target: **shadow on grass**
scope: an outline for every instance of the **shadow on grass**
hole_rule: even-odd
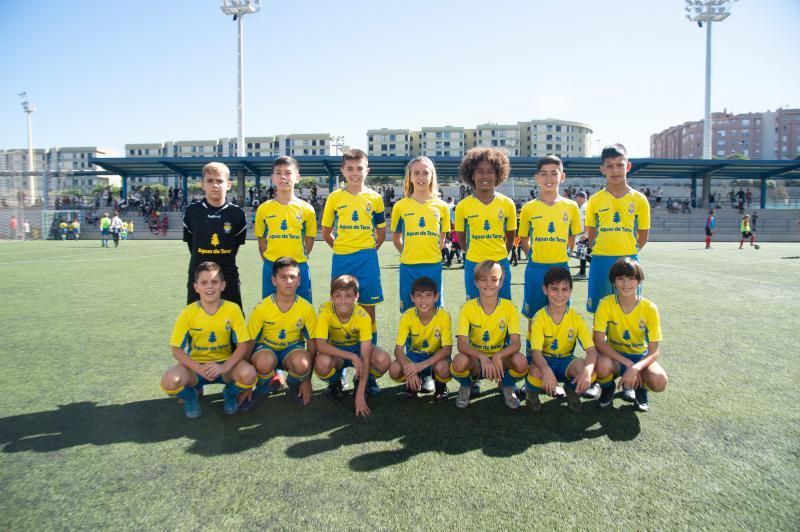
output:
[[[523,407],[516,411],[507,410],[494,390],[485,393],[465,411],[458,411],[452,399],[444,404],[433,402],[429,395],[410,400],[402,396],[403,386],[384,389],[381,397],[368,399],[373,415],[365,419],[355,418],[352,395],[341,402],[333,402],[322,392],[316,392],[309,407],[301,408],[282,394],[269,398],[253,411],[229,417],[222,412],[221,393],[208,396],[202,400],[203,416],[195,420],[187,420],[174,399],[156,399],[117,405],[99,406],[91,401],[59,406],[57,410],[0,418],[0,443],[3,453],[56,451],[82,445],[107,445],[121,443],[155,443],[184,438],[192,440],[186,452],[203,456],[233,454],[256,448],[277,437],[300,438],[305,440],[288,447],[286,453],[289,458],[302,459],[348,446],[398,440],[401,449],[363,454],[351,460],[350,466],[353,471],[371,471],[396,464],[423,453],[442,452],[453,455],[479,450],[489,456],[508,457],[520,454],[533,445],[555,442],[573,442],[589,438],[605,437],[617,441],[633,440],[640,431],[639,421],[632,408],[626,406],[609,412],[597,410],[592,403],[585,403],[583,414],[572,414],[561,400],[546,401],[540,414],[532,414]]]
[[[573,414],[562,399],[546,401],[538,414],[530,412],[523,405],[517,412],[506,409],[499,395],[492,390],[475,399],[465,411],[458,410],[452,399],[446,404],[434,403],[428,395],[413,399],[391,396],[401,394],[403,386],[384,390],[383,397],[369,400],[374,415],[363,421],[353,421],[320,438],[298,443],[287,448],[287,457],[300,459],[331,451],[344,446],[366,444],[379,441],[387,442],[396,440],[402,449],[363,454],[351,460],[350,467],[355,471],[371,471],[403,462],[416,455],[429,452],[441,452],[454,455],[480,450],[488,456],[509,457],[522,453],[532,446],[554,442],[575,442],[590,438],[606,437],[615,441],[630,441],[640,433],[640,424],[634,409],[627,405],[608,411],[599,411],[593,402],[584,402],[582,414]]]

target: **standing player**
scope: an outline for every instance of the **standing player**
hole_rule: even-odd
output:
[[[657,360],[660,354],[659,346],[662,339],[659,314],[656,305],[638,295],[638,289],[644,278],[644,273],[638,262],[630,258],[624,257],[617,260],[610,269],[609,278],[615,288],[615,295],[606,296],[600,303],[594,318],[594,342],[599,355],[596,367],[597,380],[602,390],[598,404],[602,408],[609,408],[613,405],[614,379],[621,375],[620,386],[624,389],[633,389],[635,393],[635,404],[637,409],[644,412],[649,411],[648,391],[663,392],[668,382],[666,373]]]
[[[711,241],[715,227],[714,209],[710,209],[706,220],[705,227],[705,249],[711,249]]]
[[[200,262],[211,261],[219,264],[227,281],[222,296],[226,300],[234,302],[242,309],[242,302],[236,257],[239,247],[245,243],[247,225],[245,214],[241,208],[226,201],[226,196],[231,187],[230,172],[226,165],[216,162],[206,164],[202,171],[202,185],[205,195],[201,202],[191,204],[186,208],[183,219],[183,239],[187,244],[190,252],[189,275],[187,302],[197,301],[198,296],[192,287],[192,273]]]
[[[110,229],[111,235],[114,242],[115,248],[119,246],[119,242],[121,234],[123,230],[123,224],[122,220],[119,216],[119,212],[115,210],[115,213],[111,221],[109,229]]]
[[[301,276],[299,264],[292,257],[281,257],[271,262],[273,271],[270,282],[276,289],[275,293],[266,297],[253,309],[248,322],[248,331],[255,344],[254,351],[250,359],[258,374],[258,382],[253,397],[242,404],[242,410],[251,410],[259,399],[270,394],[270,382],[277,368],[288,372],[287,382],[290,397],[305,406],[310,403],[312,389],[309,377],[312,370],[315,347],[310,338],[314,331],[316,320],[314,309],[308,301],[297,294]]]
[[[194,287],[200,300],[185,307],[176,321],[170,341],[172,353],[178,364],[170,368],[162,377],[161,384],[163,391],[182,400],[185,414],[190,418],[198,418],[201,414],[197,391],[204,385],[215,383],[225,384],[223,392],[225,414],[235,414],[239,408],[239,399],[256,383],[256,373],[253,367],[243,359],[249,352],[252,346],[241,309],[231,302],[221,299],[225,286],[224,276],[218,264],[209,261],[201,263],[196,269]]]
[[[111,220],[108,213],[104,213],[103,217],[99,220],[99,224],[101,236],[101,247],[109,248],[108,242],[110,234],[110,230]]]
[[[341,169],[346,181],[346,187],[333,192],[328,196],[323,212],[322,223],[322,237],[333,250],[331,270],[331,281],[342,275],[352,275],[359,280],[359,303],[370,317],[372,325],[372,342],[377,345],[376,305],[383,301],[383,297],[377,251],[385,240],[386,224],[384,202],[381,195],[366,186],[365,181],[369,171],[367,154],[359,149],[351,149],[343,152]],[[374,377],[369,375],[368,391],[374,395],[380,393],[380,389]]]
[[[473,385],[481,377],[500,383],[505,405],[511,409],[518,409],[520,404],[514,392],[514,384],[526,376],[529,364],[521,353],[519,314],[511,301],[498,297],[503,281],[504,270],[497,261],[486,261],[480,262],[474,269],[474,282],[479,291],[479,297],[468,301],[462,307],[459,315],[456,335],[458,352],[451,365],[451,373],[460,384],[456,404],[458,408],[468,408]]]
[[[495,191],[508,177],[510,172],[510,163],[505,151],[492,148],[473,148],[467,152],[459,167],[462,181],[472,189],[472,194],[460,201],[456,207],[455,224],[458,240],[465,252],[464,281],[468,300],[479,297],[479,291],[474,280],[474,271],[477,263],[488,260],[497,262],[504,271],[499,297],[511,300],[511,271],[508,256],[512,247],[517,225],[515,204],[511,199]]]
[[[630,257],[638,260],[638,252],[646,245],[650,226],[650,206],[645,196],[628,185],[627,174],[631,168],[625,147],[620,144],[612,144],[602,149],[600,170],[607,179],[607,187],[591,196],[587,204],[586,221],[586,229],[592,253],[588,287],[587,310],[593,313],[602,298],[612,293],[612,286],[608,279],[608,273],[612,265],[621,257]]]
[[[522,314],[529,320],[528,327],[530,331],[532,317],[542,308],[547,305],[547,297],[542,288],[545,274],[553,267],[558,266],[568,270],[569,250],[574,247],[575,236],[580,233],[580,217],[577,203],[559,195],[559,185],[566,178],[561,160],[557,156],[548,155],[537,162],[536,180],[540,188],[538,197],[526,203],[521,210],[519,232],[522,248],[529,258],[525,272],[524,299]]]
[[[262,272],[262,299],[277,291],[273,283],[273,264],[279,257],[291,257],[299,264],[300,282],[296,294],[312,303],[312,290],[307,258],[313,247],[317,231],[316,215],[313,207],[295,195],[295,187],[300,178],[300,170],[297,162],[293,157],[283,156],[275,159],[273,165],[272,181],[276,191],[275,198],[260,204],[255,215],[255,232],[258,239],[259,254],[263,261]]]
[[[447,205],[437,197],[438,187],[435,167],[429,157],[421,156],[410,161],[406,167],[404,186],[405,197],[401,199],[393,206],[391,222],[394,245],[401,254],[400,258],[399,281],[402,313],[414,306],[411,295],[414,280],[421,277],[428,277],[436,283],[437,295],[442,295],[442,249],[446,232],[450,232],[450,220]],[[440,296],[436,300],[436,306],[442,306],[442,300]]]
[[[746,239],[750,239],[750,246],[758,249],[759,246],[755,244],[755,236],[752,230],[750,223],[750,215],[745,214],[742,219],[740,223],[740,227],[741,235],[740,245],[739,249],[743,249],[743,245]]]

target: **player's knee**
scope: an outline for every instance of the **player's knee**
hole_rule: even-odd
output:
[[[161,384],[162,389],[169,391],[177,390],[183,383],[180,374],[172,370],[169,370],[162,375]]]
[[[602,355],[598,358],[595,370],[598,378],[604,378],[610,375],[613,371],[613,360],[606,356]]]
[[[470,363],[470,359],[465,355],[461,354],[457,354],[454,358],[452,362],[452,367],[455,372],[461,373],[469,369]]]
[[[527,361],[524,356],[519,353],[512,355],[510,362],[510,369],[512,369],[516,372],[520,374],[525,374],[528,370],[528,366]]]
[[[270,350],[258,350],[253,356],[251,360],[253,364],[259,373],[266,374],[274,369],[277,361],[275,356]]]
[[[390,364],[389,371],[389,376],[394,380],[399,379],[403,373],[402,367],[399,362],[394,361]]]
[[[568,377],[573,378],[582,372],[585,366],[584,361],[579,359],[576,359],[571,363],[566,372]]]
[[[535,365],[531,365],[528,372],[529,375],[539,380],[543,379],[543,373],[539,367]]]
[[[656,374],[650,375],[647,381],[647,385],[652,391],[657,392],[662,392],[666,389],[668,382],[668,378],[666,374],[662,373],[660,374]]]
[[[377,347],[373,349],[372,356],[372,360],[371,365],[376,369],[382,373],[386,372],[390,365],[390,358],[387,352]]]
[[[449,360],[441,360],[434,365],[434,373],[442,378],[450,378],[450,367]]]
[[[318,354],[315,359],[314,364],[314,369],[317,374],[323,375],[329,373],[332,368],[332,359],[330,356],[322,354]]]
[[[312,367],[311,355],[305,351],[300,351],[292,355],[286,362],[287,369],[292,372],[300,375],[304,375],[308,373]]]

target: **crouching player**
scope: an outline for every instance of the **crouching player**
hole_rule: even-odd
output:
[[[306,341],[313,333],[317,321],[312,304],[296,294],[302,283],[301,267],[293,257],[281,257],[271,263],[272,271],[271,282],[276,291],[262,300],[253,310],[248,321],[248,331],[255,345],[250,361],[257,371],[258,383],[252,395],[242,403],[242,411],[250,410],[270,393],[270,383],[277,368],[288,372],[287,382],[289,397],[305,406],[309,404],[312,390],[310,378],[315,350],[313,339]]]
[[[256,382],[256,369],[243,359],[253,347],[241,309],[237,304],[222,299],[221,295],[225,288],[225,281],[219,265],[213,262],[203,262],[195,269],[194,288],[201,300],[187,305],[180,314],[175,324],[170,341],[173,355],[178,362],[163,375],[161,382],[162,389],[169,395],[183,400],[184,412],[188,418],[197,418],[202,414],[198,398],[198,389],[207,384],[217,383],[225,384],[223,392],[225,413],[233,415],[238,411],[240,401]]]
[[[425,393],[435,392],[434,399],[438,401],[447,399],[447,390],[446,383],[451,380],[450,369],[450,357],[452,349],[451,330],[451,318],[449,312],[443,308],[436,306],[440,296],[436,282],[431,278],[423,276],[415,279],[411,286],[410,298],[414,306],[403,313],[399,325],[394,353],[395,359],[389,369],[389,375],[395,382],[406,382],[406,396],[414,397],[421,391]]]
[[[659,344],[662,339],[659,315],[656,305],[638,295],[638,289],[644,278],[644,273],[638,261],[626,257],[616,261],[610,269],[609,279],[616,293],[601,299],[594,320],[594,342],[600,355],[596,367],[597,380],[601,387],[599,406],[606,409],[612,406],[615,386],[614,379],[622,375],[620,386],[624,389],[633,389],[635,393],[635,406],[640,411],[647,412],[649,407],[647,390],[661,393],[666,388],[668,380],[666,373],[657,360],[659,356]]]
[[[315,372],[320,379],[328,383],[328,390],[333,398],[339,400],[343,398],[342,369],[349,367],[355,368],[357,382],[354,380],[355,396],[355,411],[358,416],[368,416],[371,412],[366,402],[367,380],[368,375],[378,378],[386,372],[390,364],[389,355],[383,350],[372,344],[372,321],[363,307],[356,304],[359,294],[358,280],[350,275],[340,275],[331,282],[331,301],[324,303],[320,308],[313,337],[318,351],[314,366]]]
[[[564,383],[568,406],[573,411],[578,413],[581,409],[580,395],[586,391],[592,383],[595,363],[597,355],[589,328],[581,317],[570,305],[573,283],[570,272],[562,267],[553,267],[545,273],[542,289],[547,299],[547,305],[536,313],[530,325],[529,338],[533,363],[530,367],[527,378],[526,405],[533,411],[541,410],[539,395],[542,391],[554,397],[558,382]],[[575,358],[574,351],[578,341],[586,353],[586,359]]]
[[[489,379],[500,383],[505,405],[511,409],[518,409],[520,404],[514,392],[514,385],[528,373],[527,361],[520,351],[520,316],[512,301],[498,297],[503,281],[504,269],[500,262],[489,260],[477,264],[474,271],[474,281],[479,291],[479,297],[470,300],[461,307],[456,334],[458,352],[451,365],[451,373],[460,384],[456,404],[457,408],[466,408],[470,401],[470,393],[473,382],[481,378]]]

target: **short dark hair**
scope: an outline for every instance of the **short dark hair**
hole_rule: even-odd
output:
[[[272,171],[274,172],[277,166],[285,165],[288,166],[294,166],[299,173],[299,165],[296,159],[292,157],[288,156],[281,156],[274,159],[272,166]]]
[[[434,280],[426,276],[422,276],[414,280],[411,287],[411,295],[421,292],[432,292],[437,295],[439,292],[438,286]]]
[[[368,157],[367,153],[360,149],[356,148],[352,148],[345,151],[342,155],[342,168],[346,161],[357,161],[363,159],[368,161]]]
[[[219,277],[220,281],[225,281],[223,272],[219,264],[212,261],[205,261],[198,265],[194,273],[194,283],[198,280],[200,273],[206,271],[214,273]]]
[[[486,161],[493,165],[496,171],[496,180],[495,187],[501,185],[508,177],[510,173],[510,162],[505,151],[494,148],[479,147],[468,150],[460,165],[460,177],[463,182],[473,189],[475,188],[474,173],[477,167],[480,162]]]
[[[554,155],[547,155],[537,160],[536,172],[538,173],[544,165],[549,164],[556,164],[563,173],[564,170],[563,161],[558,157]]]
[[[620,157],[627,159],[628,157],[626,148],[622,144],[618,143],[615,143],[604,147],[601,153],[601,163],[603,163],[608,159]]]
[[[290,267],[295,267],[299,269],[299,264],[294,258],[285,256],[281,257],[274,262],[272,266],[272,275],[276,276],[282,269]]]
[[[609,271],[609,281],[613,284],[618,277],[632,277],[637,279],[640,283],[644,281],[645,277],[643,270],[639,262],[629,257],[622,257],[615,262],[611,267]]]
[[[556,266],[549,269],[545,274],[543,280],[543,286],[545,287],[563,282],[566,282],[572,290],[573,286],[573,280],[570,271],[565,268],[560,266]]]
[[[335,278],[331,283],[330,295],[333,295],[336,291],[352,290],[355,294],[359,294],[359,283],[356,277],[349,275],[342,275]]]

